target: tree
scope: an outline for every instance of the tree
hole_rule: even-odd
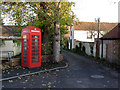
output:
[[[54,48],[53,49],[54,61],[59,62],[60,60],[60,6],[61,6],[60,2],[56,3],[55,4],[55,8],[56,8],[54,13],[55,17],[54,26]]]
[[[60,40],[67,31],[68,26],[72,25],[73,21],[75,16],[72,14],[70,13],[74,13],[71,10],[71,6],[75,3],[65,2],[56,2],[58,3],[52,2],[24,2],[26,3],[19,2],[21,3],[13,2],[8,2],[6,3],[4,2],[2,3],[8,7],[4,12],[9,12],[15,21],[17,25],[33,25],[38,27],[42,29],[43,33],[43,41],[44,43],[48,43],[50,41],[54,41],[54,56],[55,56],[54,60],[58,62],[59,61],[60,47]]]

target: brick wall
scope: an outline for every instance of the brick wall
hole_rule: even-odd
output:
[[[103,55],[104,57],[102,58],[105,58],[108,62],[120,64],[120,40],[103,40]],[[102,43],[102,39],[101,41],[100,39],[97,46],[97,43],[96,41],[94,45],[95,46],[97,47],[94,47],[94,56],[97,57],[99,56],[101,59],[101,52],[102,54],[101,50],[102,48],[101,47]]]
[[[104,40],[103,43],[106,44],[106,60],[107,60],[112,63],[119,63],[120,59],[120,40]]]

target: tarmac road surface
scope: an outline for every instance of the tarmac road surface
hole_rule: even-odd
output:
[[[14,80],[3,81],[2,83],[2,87],[5,88],[118,88],[119,85],[118,80],[118,73],[112,69],[104,66],[95,62],[96,61],[90,60],[90,59],[83,56],[78,55],[70,52],[64,51],[64,57],[69,63],[69,67],[65,69],[62,69],[54,71],[43,73],[41,73],[37,75],[28,76],[20,78],[12,79]]]

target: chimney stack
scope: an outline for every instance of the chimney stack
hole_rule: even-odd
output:
[[[95,17],[95,22],[97,22],[97,19]]]

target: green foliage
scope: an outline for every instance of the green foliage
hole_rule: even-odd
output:
[[[87,57],[94,58],[93,54],[92,54]]]
[[[52,43],[48,42],[49,43],[41,43],[41,54],[44,55],[51,55],[53,52]],[[49,48],[44,48],[47,47]]]
[[[96,57],[97,60],[100,60],[100,57]]]
[[[19,27],[20,27],[18,31],[20,32],[19,35],[20,35],[22,27],[20,26],[34,26],[38,27],[42,29],[42,34],[46,31],[48,31],[49,35],[48,33],[49,38],[49,42],[51,42],[51,44],[50,46],[44,43],[43,47],[44,47],[45,50],[43,50],[43,54],[48,54],[48,51],[53,51],[53,47],[51,46],[53,46],[54,38],[54,22],[58,21],[59,23],[60,21],[60,30],[61,46],[61,51],[62,49],[62,45],[66,45],[65,44],[64,34],[66,34],[68,29],[68,26],[72,26],[74,22],[75,15],[74,14],[71,10],[71,6],[72,6],[76,5],[72,2],[60,2],[60,4],[61,8],[57,8],[55,4],[55,2],[24,2],[26,3],[18,2],[4,2],[3,9],[4,7],[3,11],[4,9],[3,13],[6,14],[6,13],[10,14],[13,19],[12,18],[12,22],[14,20]],[[55,13],[59,11],[60,9],[60,19],[59,19],[55,17],[59,14],[57,13]],[[48,47],[52,50],[46,50],[45,47]]]
[[[20,40],[16,39],[10,39],[14,41],[12,42],[17,44],[17,46],[20,46],[21,42]]]
[[[85,46],[83,46],[82,49],[83,52],[85,52]]]
[[[53,2],[28,2],[24,3],[20,2],[19,3],[17,2],[4,2],[3,5],[4,3],[3,9],[4,7],[3,11],[4,9],[3,13],[6,14],[6,13],[10,14],[13,18],[12,21],[13,19],[16,23],[16,25],[21,26],[26,25],[24,24],[31,26],[29,25],[38,27],[42,29],[43,25],[45,27],[49,27],[50,32],[52,32],[49,34],[53,34],[54,24],[53,24],[56,20],[55,15],[54,17],[54,12],[55,12],[57,8],[55,7],[55,3]],[[71,10],[71,6],[76,4],[69,2],[61,2],[60,5],[61,3],[60,13],[61,11],[60,19],[61,17],[60,21],[60,25],[61,35],[62,37],[64,33],[65,34],[68,28],[69,25],[70,27],[73,23],[73,19],[74,21],[75,16]],[[50,35],[50,37],[52,36],[54,35]]]
[[[105,31],[103,35],[105,35],[111,30],[106,30],[108,31]]]
[[[0,46],[4,45],[5,44],[5,40],[4,39],[0,39]]]
[[[94,43],[89,43],[90,45],[90,50],[92,55],[93,55],[93,51]]]
[[[76,47],[72,49],[69,49],[65,48],[65,50],[71,51],[71,52],[79,54],[85,56],[89,56],[84,52],[86,51],[81,50],[81,46],[76,45]],[[85,48],[84,46],[83,48]]]

